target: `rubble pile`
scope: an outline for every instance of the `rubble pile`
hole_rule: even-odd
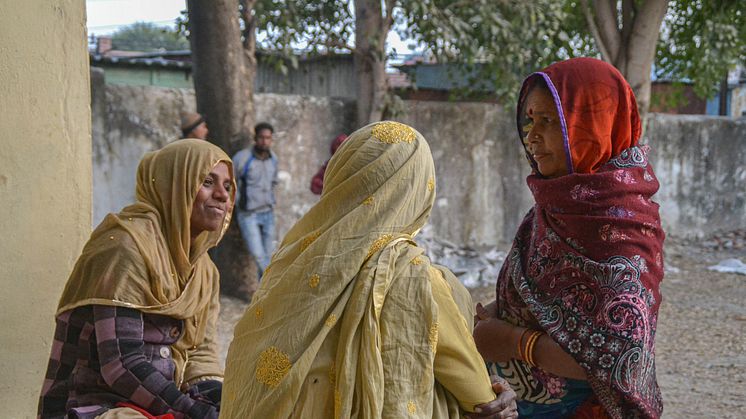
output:
[[[727,232],[723,232],[712,236],[701,244],[705,247],[714,250],[746,249],[746,229],[742,230],[735,230]]]
[[[446,240],[434,237],[429,224],[417,235],[416,240],[426,251],[426,255],[435,263],[449,268],[467,288],[474,288],[483,287],[496,284],[498,274],[506,255],[505,251],[501,251],[496,247],[491,247],[476,249],[466,246],[459,246]]]

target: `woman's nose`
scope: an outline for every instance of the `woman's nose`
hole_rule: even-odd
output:
[[[230,196],[229,192],[228,191],[225,186],[221,185],[218,185],[214,190],[213,194],[214,198],[224,202],[228,200]]]

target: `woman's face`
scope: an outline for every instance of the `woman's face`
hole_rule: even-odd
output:
[[[227,212],[232,206],[231,198],[232,178],[228,165],[224,162],[220,162],[213,169],[204,180],[198,191],[194,202],[190,219],[191,237],[194,238],[204,231],[216,231],[222,227],[224,218]]]
[[[524,140],[528,150],[538,167],[540,174],[548,178],[554,178],[568,174],[567,162],[561,126],[555,104],[551,94],[546,88],[536,87],[531,90],[525,101],[525,116],[527,123],[523,128],[527,135]]]

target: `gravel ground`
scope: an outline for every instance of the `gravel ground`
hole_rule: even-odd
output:
[[[691,242],[667,240],[666,245],[667,272],[662,286],[663,300],[659,314],[657,338],[657,372],[664,399],[664,418],[746,418],[746,275],[712,272],[706,268],[728,258],[737,258],[746,263],[746,251],[743,246],[718,246],[711,240]],[[219,327],[224,356],[232,336],[233,325],[242,317],[246,304],[230,297],[221,297],[222,306]],[[494,298],[494,286],[471,289],[474,301],[488,302]]]

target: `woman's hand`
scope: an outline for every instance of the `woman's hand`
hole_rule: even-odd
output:
[[[513,358],[518,358],[517,349],[518,341],[524,328],[515,326],[507,322],[491,316],[489,310],[479,304],[477,306],[477,316],[479,320],[476,324],[473,332],[473,336],[478,350],[484,359],[491,362],[506,362]]]
[[[483,418],[498,419],[513,419],[518,418],[517,406],[516,401],[517,396],[506,380],[498,376],[491,376],[493,390],[497,396],[493,401],[476,406],[475,412],[466,414],[465,417],[469,419]]]
[[[475,327],[479,321],[489,318],[497,318],[497,303],[495,299],[494,301],[490,303],[486,306],[484,306],[480,303],[477,303],[476,308],[476,313],[474,317],[474,323]]]

